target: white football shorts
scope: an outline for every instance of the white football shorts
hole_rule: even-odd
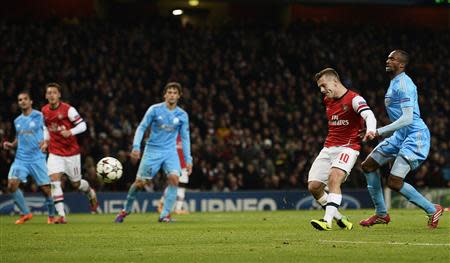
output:
[[[61,156],[50,153],[47,161],[48,171],[49,175],[57,173],[65,173],[68,177],[71,182],[75,182],[80,181],[82,177],[81,172],[81,167],[80,154],[75,155],[71,156]]]
[[[318,181],[323,183],[327,186],[330,170],[333,166],[346,172],[346,177],[350,174],[351,170],[356,162],[359,152],[353,149],[346,147],[339,146],[335,147],[329,147],[331,148],[324,147],[314,161],[309,172],[308,178],[308,182],[313,181]]]

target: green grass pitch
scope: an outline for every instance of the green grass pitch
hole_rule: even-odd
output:
[[[113,223],[114,215],[86,215],[70,214],[68,225],[47,225],[45,216],[36,216],[24,225],[13,225],[17,217],[0,216],[1,242],[0,262],[215,262],[359,262],[450,262],[450,213],[443,213],[438,229],[431,230],[426,227],[427,218],[421,210],[390,210],[392,222],[388,225],[379,225],[369,228],[363,228],[358,225],[358,221],[372,214],[372,210],[349,210],[344,211],[355,225],[352,231],[340,230],[335,224],[332,231],[319,231],[310,226],[310,220],[322,217],[323,211],[236,212],[224,213],[194,213],[189,215],[175,216],[177,222],[170,224],[156,222],[158,215],[154,213],[130,215],[122,225]]]

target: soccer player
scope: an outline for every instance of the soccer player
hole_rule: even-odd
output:
[[[176,82],[170,82],[165,87],[163,92],[164,96],[164,102],[152,105],[148,110],[136,130],[133,142],[133,148],[131,154],[132,160],[137,161],[141,156],[140,146],[146,129],[150,126],[152,131],[148,140],[147,140],[142,159],[139,166],[135,181],[130,187],[124,209],[119,213],[115,219],[115,223],[122,223],[125,217],[131,213],[133,203],[136,198],[137,191],[143,189],[145,184],[151,180],[158,171],[162,168],[167,176],[168,184],[164,203],[158,222],[172,222],[170,212],[176,200],[178,182],[181,175],[181,169],[180,162],[176,148],[176,139],[179,133],[181,138],[183,154],[186,164],[186,169],[189,176],[192,171],[192,160],[190,146],[189,123],[188,113],[176,105],[182,94],[182,89],[180,84]]]
[[[48,145],[49,156],[47,162],[50,177],[52,186],[52,193],[55,203],[56,210],[59,216],[56,221],[63,224],[67,223],[64,207],[64,197],[61,185],[61,178],[63,174],[66,174],[71,182],[73,187],[86,194],[89,200],[91,212],[95,212],[98,206],[96,194],[87,181],[82,178],[81,171],[80,148],[75,135],[82,133],[87,129],[86,124],[75,108],[68,104],[60,101],[61,95],[61,88],[59,84],[55,83],[50,83],[46,85],[46,98],[49,103],[42,108],[42,111],[50,137]]]
[[[11,166],[8,177],[8,189],[12,196],[21,213],[20,217],[14,224],[23,224],[32,218],[32,214],[27,206],[22,192],[19,187],[21,182],[26,182],[29,175],[31,175],[45,196],[45,201],[48,211],[48,224],[54,224],[54,202],[51,194],[50,179],[47,173],[47,167],[45,161],[47,144],[44,138],[48,135],[44,125],[44,121],[42,113],[36,110],[32,109],[32,102],[29,91],[23,91],[18,94],[18,105],[23,113],[14,120],[14,126],[16,130],[16,139],[12,142],[7,141],[3,143],[3,148],[7,150],[17,146],[17,150],[14,162]]]
[[[179,158],[182,171],[181,177],[179,179],[179,183],[180,183],[178,187],[177,192],[175,207],[173,213],[176,214],[189,214],[188,210],[183,209],[183,205],[185,198],[185,193],[186,189],[185,189],[184,185],[188,184],[189,180],[189,176],[187,172],[186,165],[186,163],[183,156],[183,152],[182,148],[181,137],[179,134],[177,137],[177,142],[176,144],[178,156]],[[159,213],[161,213],[163,208],[166,193],[168,188],[166,187],[161,198],[157,209]]]
[[[342,198],[340,186],[346,179],[354,165],[357,159],[361,145],[361,140],[359,137],[359,131],[363,126],[365,122],[367,128],[366,133],[363,139],[364,141],[375,136],[376,120],[373,113],[365,101],[361,96],[345,87],[341,82],[338,74],[333,68],[326,68],[315,75],[315,79],[320,90],[324,96],[323,101],[326,108],[326,112],[328,120],[328,134],[323,148],[313,163],[309,172],[308,185],[308,189],[317,201],[325,210],[325,214],[323,219],[315,220],[311,221],[312,226],[319,230],[331,230],[333,217],[337,222],[337,225],[343,229],[351,230],[354,226],[349,220],[338,211]],[[329,193],[325,193],[325,187],[328,187]]]
[[[388,224],[390,220],[383,197],[380,177],[375,171],[390,160],[394,160],[387,183],[390,188],[400,193],[412,203],[424,210],[429,217],[428,224],[429,228],[436,228],[443,209],[441,205],[431,203],[412,186],[404,181],[408,172],[417,168],[427,157],[430,147],[430,132],[420,116],[417,89],[410,77],[404,72],[410,56],[404,50],[394,50],[389,55],[386,62],[386,71],[391,79],[389,87],[385,95],[385,105],[388,116],[392,123],[376,130],[376,137],[380,136],[385,138],[369,155],[361,165],[366,177],[368,189],[376,210],[376,214],[364,220],[360,221],[360,225],[368,227],[377,224]]]

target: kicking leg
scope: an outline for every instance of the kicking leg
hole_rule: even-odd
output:
[[[328,184],[330,192],[327,197],[327,201],[324,218],[319,220],[312,220],[311,223],[316,229],[323,230],[331,230],[332,225],[332,221],[335,216],[337,212],[342,200],[342,196],[340,186],[345,179],[346,175],[346,172],[338,168],[333,167],[330,171],[329,181]],[[352,227],[350,225],[350,230]]]

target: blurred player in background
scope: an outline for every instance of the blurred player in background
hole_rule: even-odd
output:
[[[182,171],[181,177],[179,179],[179,183],[174,211],[172,212],[175,214],[189,214],[189,210],[183,209],[183,205],[185,198],[185,192],[186,190],[184,186],[189,183],[189,176],[187,172],[185,160],[184,161],[182,146],[181,139],[180,135],[178,135],[177,140],[177,145],[176,145]],[[163,208],[165,196],[167,191],[167,187],[166,187],[160,200],[158,206],[158,212],[161,213]]]
[[[14,126],[16,130],[16,139],[12,142],[7,141],[3,143],[3,148],[7,150],[17,146],[16,156],[14,161],[10,168],[8,176],[8,190],[11,194],[15,203],[19,209],[21,214],[20,218],[14,224],[23,224],[32,218],[32,214],[27,206],[22,192],[19,187],[21,182],[26,182],[29,175],[31,175],[45,196],[45,204],[48,210],[48,224],[54,223],[54,203],[51,192],[50,179],[47,172],[47,168],[45,160],[46,156],[45,152],[47,148],[47,141],[43,138],[48,137],[48,133],[45,129],[44,120],[42,113],[36,110],[32,109],[32,102],[29,91],[24,91],[18,94],[18,105],[23,113],[14,120]]]
[[[177,135],[180,134],[183,154],[186,164],[187,175],[190,175],[192,171],[192,161],[190,144],[189,123],[188,113],[176,105],[182,94],[182,89],[180,84],[176,82],[170,82],[165,87],[163,92],[165,101],[151,106],[146,113],[136,130],[133,142],[133,149],[131,153],[131,158],[136,161],[141,158],[141,142],[145,132],[150,125],[151,132],[146,144],[136,177],[135,181],[130,187],[124,209],[119,213],[115,219],[115,223],[122,223],[125,217],[131,213],[132,206],[138,191],[143,189],[145,184],[149,182],[158,172],[162,168],[167,177],[168,183],[163,207],[158,222],[172,222],[170,212],[176,200],[178,183],[182,172],[176,146]]]
[[[403,181],[408,172],[417,168],[427,158],[430,147],[430,133],[428,128],[421,118],[419,109],[417,88],[409,76],[404,72],[410,56],[403,50],[394,50],[389,55],[386,62],[386,71],[392,80],[385,95],[385,105],[389,118],[393,122],[376,130],[376,135],[385,138],[369,155],[362,164],[362,168],[365,173],[368,189],[376,210],[376,214],[359,222],[363,226],[371,226],[377,224],[386,224],[390,223],[390,217],[385,206],[380,177],[375,171],[390,160],[395,160],[390,172],[387,183],[390,188],[400,193],[412,203],[424,210],[429,217],[428,224],[429,228],[436,228],[440,217],[443,212],[442,206],[433,204],[424,197],[413,186]]]
[[[59,216],[56,220],[57,223],[67,223],[64,208],[64,197],[61,185],[61,178],[63,174],[66,174],[71,182],[74,189],[77,189],[86,194],[89,200],[91,212],[95,212],[98,206],[96,194],[87,181],[82,179],[81,170],[80,149],[77,139],[75,135],[82,133],[87,129],[86,124],[75,108],[68,104],[60,101],[61,95],[61,88],[59,84],[55,83],[50,83],[46,85],[46,98],[49,103],[42,108],[46,125],[50,135],[48,147],[49,155],[47,162],[49,173],[52,183],[52,193],[55,203],[55,207]]]
[[[317,201],[325,210],[324,219],[312,220],[311,223],[317,230],[331,230],[333,217],[337,221],[337,225],[341,228],[351,230],[353,225],[346,216],[343,216],[338,210],[342,200],[342,196],[340,186],[345,181],[356,161],[361,147],[361,140],[359,137],[359,132],[365,122],[367,130],[363,140],[371,139],[375,136],[376,120],[373,113],[363,98],[356,93],[347,89],[341,82],[338,74],[333,68],[326,68],[315,75],[315,79],[319,88],[324,97],[323,101],[326,108],[326,112],[328,120],[328,134],[323,148],[313,163],[309,172],[308,183],[308,189]],[[325,191],[326,186],[330,189],[328,195]]]

